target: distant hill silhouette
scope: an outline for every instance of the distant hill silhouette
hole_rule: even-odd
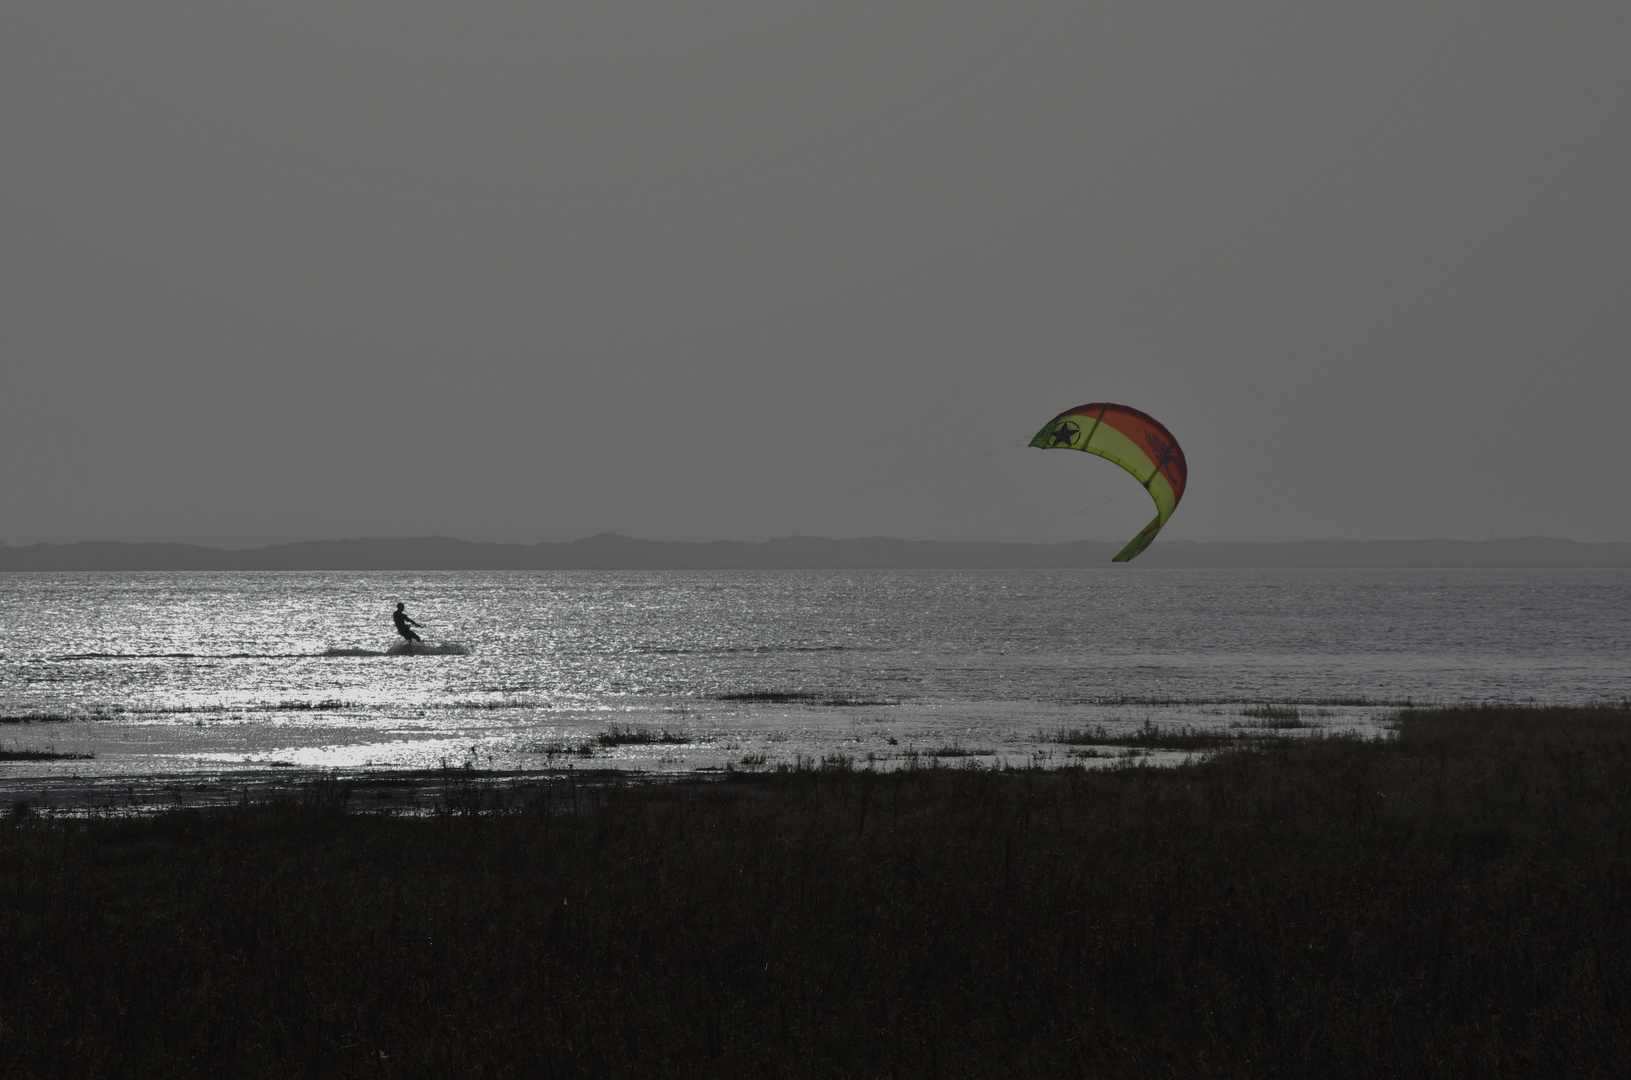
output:
[[[790,537],[761,542],[648,541],[607,533],[570,542],[529,545],[468,542],[444,537],[318,541],[233,550],[179,544],[102,542],[0,547],[0,572],[100,570],[464,570],[959,569],[1109,567],[1120,543],[1087,541],[1047,544]],[[1129,569],[1182,568],[1631,567],[1631,543],[1585,543],[1539,537],[1482,541],[1295,541],[1278,543],[1157,541]]]

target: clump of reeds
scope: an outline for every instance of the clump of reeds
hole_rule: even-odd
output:
[[[695,741],[690,735],[661,728],[613,723],[609,725],[608,730],[599,734],[596,740],[601,747],[608,747],[631,745],[685,745]]]
[[[527,747],[527,752],[541,754],[549,758],[571,756],[586,758],[592,757],[595,752],[595,744],[587,741],[572,741],[558,738],[544,741]]]
[[[889,706],[899,703],[895,701],[868,698],[858,695],[832,694],[786,691],[750,691],[721,694],[715,699],[723,702],[744,703],[799,704],[833,707]]]
[[[261,703],[243,706],[244,711],[336,711],[356,707],[349,703],[336,699],[326,699],[319,701],[284,700],[277,703]]]
[[[1221,752],[1181,768],[1032,771],[928,769],[881,773],[818,764],[700,783],[584,785],[571,774],[514,797],[474,783],[427,818],[353,813],[342,784],[277,803],[136,819],[47,820],[31,814],[0,822],[0,1073],[38,1077],[302,1075],[1244,1077],[1618,1076],[1631,1056],[1631,716],[1620,710],[1418,711],[1401,715],[1397,740],[1295,739],[1274,754]]]
[[[1120,746],[1147,750],[1214,751],[1248,745],[1263,747],[1272,741],[1243,732],[1215,731],[1188,726],[1164,727],[1147,720],[1141,726],[1126,734],[1112,734],[1102,724],[1089,728],[1058,728],[1051,732],[1041,732],[1038,736],[1039,741],[1072,746]]]
[[[1039,732],[1037,736],[1038,741],[1069,745],[1110,745],[1114,737],[1104,725],[1100,724],[1090,728],[1071,728],[1061,727],[1051,732]]]
[[[1256,727],[1275,729],[1305,728],[1310,726],[1302,717],[1297,706],[1285,705],[1264,704],[1245,707],[1240,710],[1240,716],[1261,721]]]

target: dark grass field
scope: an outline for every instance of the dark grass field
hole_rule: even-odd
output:
[[[47,820],[21,813],[0,824],[0,1076],[1432,1077],[1619,1077],[1631,1060],[1631,713],[1620,710],[1480,710],[1403,712],[1396,742],[1322,740],[1236,747],[1184,768],[1011,773],[957,767],[874,774],[832,768],[691,784],[536,789],[525,799],[472,785],[428,818],[347,813],[344,789],[317,786],[295,802],[129,819]]]

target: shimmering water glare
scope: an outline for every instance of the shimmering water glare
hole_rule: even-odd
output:
[[[251,768],[381,769],[471,765],[485,769],[622,768],[662,771],[767,767],[840,756],[885,769],[909,762],[1061,765],[1085,759],[1049,735],[1101,725],[1113,735],[1144,724],[1250,730],[1252,705],[1295,704],[1307,729],[1375,729],[1399,702],[1619,703],[1631,695],[1631,570],[1160,571],[1119,567],[1078,571],[582,573],[108,573],[0,575],[0,716],[35,719],[0,725],[0,749],[50,749],[94,758],[0,763],[3,775],[145,776]],[[390,612],[399,599],[424,626],[427,653],[394,656]]]

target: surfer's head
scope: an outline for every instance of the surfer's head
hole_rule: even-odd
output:
[[[403,610],[406,604],[400,601],[396,606],[399,611]]]

